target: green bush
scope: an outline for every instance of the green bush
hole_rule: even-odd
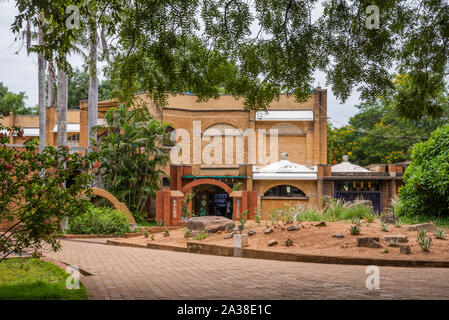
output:
[[[130,231],[130,224],[127,220],[125,215],[114,209],[102,207],[95,207],[91,204],[86,212],[69,220],[68,233],[77,234],[122,234]]]
[[[415,145],[411,155],[411,163],[404,173],[404,185],[400,188],[399,195],[402,205],[398,214],[406,216],[424,216],[429,215],[437,217],[445,216],[449,216],[449,125],[445,125],[433,132],[430,139],[424,142]]]

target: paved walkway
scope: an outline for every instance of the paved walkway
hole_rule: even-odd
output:
[[[81,270],[92,274],[82,278],[91,299],[449,299],[449,269],[380,267],[380,290],[368,290],[365,285],[367,275],[364,266],[352,266],[275,261],[215,256],[105,245],[100,243],[82,241],[62,240],[63,250],[57,253],[47,252],[44,256],[69,265],[77,265]]]

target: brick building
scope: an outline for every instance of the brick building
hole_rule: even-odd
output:
[[[236,219],[247,209],[249,219],[254,217],[255,208],[261,209],[265,219],[272,210],[291,204],[297,204],[320,207],[322,197],[326,195],[350,199],[354,194],[345,189],[346,185],[354,185],[354,192],[360,191],[358,195],[368,195],[370,191],[378,193],[371,195],[371,200],[381,199],[380,211],[388,206],[388,201],[396,191],[401,174],[398,166],[387,166],[388,172],[376,172],[365,169],[358,173],[334,170],[327,162],[327,90],[316,87],[308,101],[299,104],[293,97],[281,95],[280,99],[272,103],[267,111],[247,111],[242,102],[226,94],[206,102],[197,102],[196,97],[190,94],[181,94],[169,97],[166,106],[159,108],[143,94],[136,97],[147,102],[151,113],[157,118],[168,124],[178,142],[177,147],[169,147],[173,161],[163,169],[166,173],[156,198],[148,204],[149,211],[168,224],[177,224],[181,219],[181,207],[187,205],[188,209],[196,214],[220,215]],[[68,140],[71,147],[85,149],[88,143],[87,120],[87,101],[82,101],[79,110],[70,110],[68,114]],[[38,116],[11,116],[1,120],[5,126],[20,125],[24,128],[24,138],[11,137],[11,144],[20,144],[25,139],[38,136]],[[52,107],[47,110],[47,144],[56,145],[57,113]],[[116,106],[115,100],[99,102],[98,124],[104,124],[104,116],[110,108]],[[191,202],[185,203],[187,193],[193,195]],[[356,181],[365,181],[360,188]],[[399,172],[393,179],[392,172]],[[381,183],[382,187],[372,189]]]

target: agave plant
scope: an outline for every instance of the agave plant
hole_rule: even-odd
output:
[[[394,247],[398,247],[399,245],[398,239],[396,238],[392,238],[388,240],[389,244],[389,246]]]
[[[394,226],[397,228],[401,228],[401,223],[399,218],[394,221]]]
[[[445,240],[446,238],[446,234],[444,230],[440,229],[439,229],[435,231],[434,234],[437,240],[438,239]]]
[[[259,225],[260,225],[262,217],[262,210],[258,208],[256,208],[255,211],[255,222]]]
[[[369,212],[367,213],[362,217],[369,223],[374,222],[374,221],[376,217],[376,216],[373,212]]]
[[[381,221],[381,230],[384,232],[388,232],[388,224],[385,223]]]
[[[425,236],[421,238],[418,237],[418,243],[419,243],[421,247],[424,252],[429,252],[430,250],[431,243],[432,239],[430,236]]]
[[[350,231],[349,229],[351,235],[359,235],[360,233],[360,227],[356,225],[354,225],[350,227]]]
[[[361,221],[359,217],[354,217],[350,220],[352,220],[352,223],[358,226],[362,225],[361,224]]]

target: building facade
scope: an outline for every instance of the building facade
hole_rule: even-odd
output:
[[[380,212],[388,207],[390,199],[395,195],[402,180],[403,165],[378,165],[364,168],[350,164],[346,157],[341,164],[333,166],[327,164],[327,90],[316,87],[308,101],[299,104],[293,97],[283,95],[271,104],[267,111],[251,111],[245,109],[243,99],[238,100],[226,94],[206,102],[198,102],[195,96],[190,94],[181,94],[168,97],[166,106],[158,107],[144,94],[135,97],[146,102],[152,115],[168,125],[168,129],[171,133],[176,146],[165,146],[170,153],[171,162],[163,169],[166,174],[155,199],[148,201],[147,210],[154,216],[168,225],[176,225],[182,220],[187,208],[190,215],[217,215],[237,219],[246,211],[248,218],[253,218],[257,208],[265,219],[272,211],[287,206],[305,205],[320,208],[323,195],[350,200],[361,197],[371,200],[376,211]],[[88,148],[88,109],[87,101],[82,101],[79,110],[68,110],[67,134],[70,148],[82,151]],[[39,136],[39,116],[10,116],[1,120],[3,125],[11,127],[17,125],[24,129],[24,137],[10,137],[10,144],[21,144],[27,139]],[[49,145],[57,145],[57,111],[53,108],[47,108],[46,138]],[[113,100],[99,102],[97,124],[105,124],[104,118],[107,111],[118,104]],[[98,134],[105,134],[105,129]]]

